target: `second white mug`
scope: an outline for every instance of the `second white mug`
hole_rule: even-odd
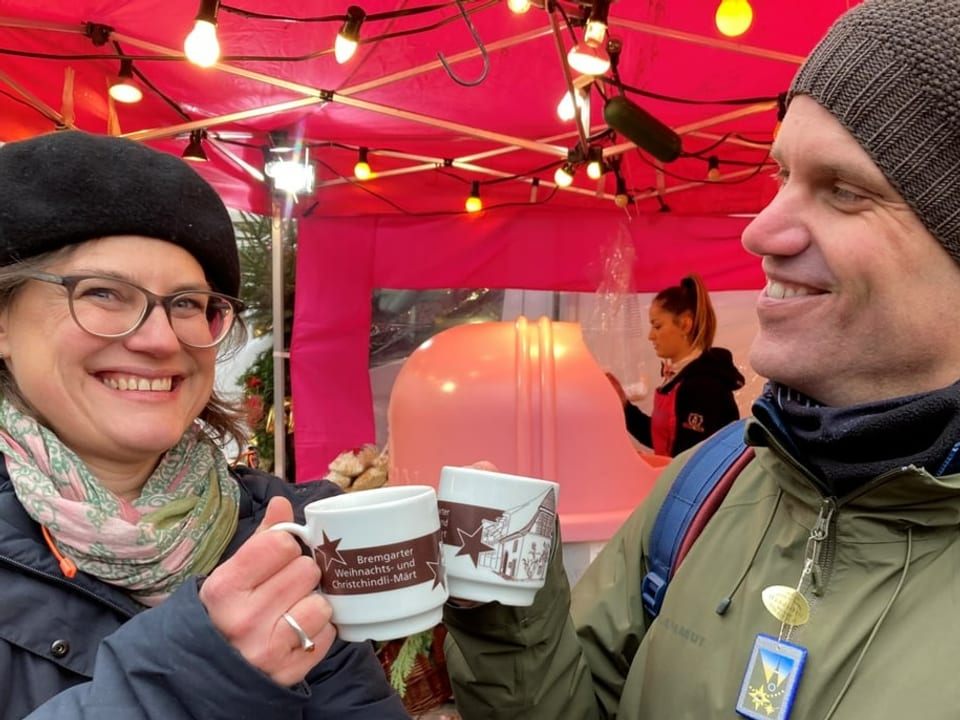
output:
[[[442,531],[442,549],[450,597],[481,602],[497,601],[505,605],[526,606],[532,604],[536,592],[543,586],[554,540],[559,485],[551,481],[466,467],[444,466],[441,471],[438,494]]]

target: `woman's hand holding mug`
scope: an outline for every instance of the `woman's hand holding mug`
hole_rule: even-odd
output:
[[[321,579],[321,572],[314,560],[303,554],[301,546],[292,535],[282,532],[263,532],[275,524],[293,521],[292,507],[286,498],[274,498],[270,502],[258,531],[239,548],[236,554],[213,571],[200,588],[200,600],[207,610],[213,623],[235,649],[249,662],[283,686],[294,686],[326,655],[336,636],[336,629],[332,622],[332,609],[327,600],[315,591]]]

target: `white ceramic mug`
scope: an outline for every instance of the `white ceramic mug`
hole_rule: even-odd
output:
[[[448,596],[439,548],[440,530],[436,492],[429,486],[410,485],[378,488],[334,496],[313,502],[305,507],[305,524],[279,523],[270,529],[288,531],[300,538],[312,551],[323,575],[318,590],[327,598],[333,609],[333,621],[341,638],[348,641],[390,640],[431,628],[441,621],[442,607]]]
[[[532,604],[536,592],[543,586],[554,540],[559,484],[550,481],[466,467],[444,466],[441,471],[438,494],[443,558],[450,597],[481,602],[497,601],[505,605],[526,606]]]

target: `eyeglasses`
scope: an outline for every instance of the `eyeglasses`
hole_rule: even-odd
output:
[[[156,306],[161,305],[176,336],[182,344],[195,348],[207,348],[215,346],[225,339],[243,305],[238,299],[211,291],[189,290],[166,295],[157,295],[135,284],[115,278],[91,275],[77,275],[63,276],[35,271],[27,276],[32,279],[62,286],[67,290],[70,313],[78,326],[91,335],[106,338],[120,338],[128,336],[140,329]]]

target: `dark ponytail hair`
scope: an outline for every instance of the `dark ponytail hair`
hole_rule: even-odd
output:
[[[672,286],[660,291],[654,298],[654,302],[659,304],[666,311],[678,317],[685,313],[690,313],[693,319],[693,325],[688,337],[693,347],[702,350],[707,350],[712,347],[717,325],[715,312],[707,290],[701,277],[695,272],[682,279],[679,286]]]

